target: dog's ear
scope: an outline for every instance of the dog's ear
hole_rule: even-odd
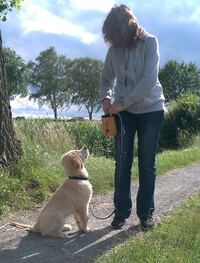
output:
[[[73,156],[70,161],[71,167],[74,169],[82,169],[83,167],[83,163],[81,159],[74,156]]]
[[[64,164],[66,160],[67,156],[66,158],[66,155],[63,155],[60,160],[61,165],[64,166]]]

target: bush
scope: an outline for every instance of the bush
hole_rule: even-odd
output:
[[[200,97],[197,95],[188,93],[180,95],[176,101],[171,102],[169,106],[168,111],[165,116],[165,120],[161,131],[160,142],[160,147],[165,149],[168,148],[175,148],[188,146],[196,135],[200,132]]]
[[[78,148],[85,146],[89,148],[90,152],[98,156],[113,157],[114,155],[114,139],[112,138],[106,137],[102,134],[101,127],[101,122],[99,121],[91,121],[87,120],[89,121],[83,121],[69,122],[65,123],[65,127],[67,131],[74,140],[75,144]]]

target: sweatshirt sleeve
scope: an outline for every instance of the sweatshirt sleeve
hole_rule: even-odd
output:
[[[113,67],[112,61],[112,57],[111,52],[112,52],[111,48],[109,48],[106,56],[102,73],[101,81],[100,85],[100,89],[99,94],[100,92],[100,97],[101,101],[106,98],[111,99],[112,94],[113,90],[113,85],[115,77]]]
[[[159,55],[158,42],[156,38],[154,37],[149,37],[146,43],[145,57],[143,73],[141,77],[135,87],[131,92],[127,94],[123,101],[124,106],[127,107],[139,102],[145,98],[148,94],[151,89],[156,85],[158,76],[159,64]]]

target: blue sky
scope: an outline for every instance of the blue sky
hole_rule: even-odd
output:
[[[174,59],[178,61],[193,62],[200,66],[200,53],[199,49],[200,43],[200,4],[199,0],[147,0],[119,1],[107,0],[105,1],[85,0],[24,0],[20,12],[14,11],[8,15],[8,20],[4,23],[1,22],[0,26],[2,33],[3,45],[13,49],[26,61],[33,60],[44,50],[50,46],[54,46],[59,54],[63,54],[72,59],[87,56],[99,59],[104,60],[107,48],[103,40],[101,30],[102,24],[107,13],[114,4],[125,4],[132,8],[141,26],[151,33],[158,37],[160,46],[160,63],[162,67],[167,60]],[[30,116],[48,114],[49,116],[53,113],[46,106],[39,110],[37,105],[25,99],[18,98],[11,103],[13,116],[20,115],[28,115]],[[77,114],[77,108],[72,107],[69,111],[61,114],[70,116],[87,115],[84,110]]]

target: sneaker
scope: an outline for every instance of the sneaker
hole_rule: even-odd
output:
[[[144,220],[140,220],[140,224],[141,228],[143,231],[147,231],[153,229],[155,227],[155,223],[152,217],[148,218]]]
[[[112,228],[115,229],[122,229],[124,226],[126,222],[126,219],[118,216],[115,216],[111,224]]]

